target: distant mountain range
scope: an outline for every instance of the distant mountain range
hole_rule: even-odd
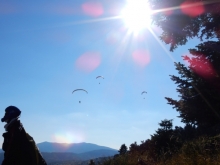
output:
[[[96,144],[81,142],[83,143],[58,143],[46,142],[42,142],[37,144],[38,147],[41,152],[64,152],[81,153],[88,152],[96,150],[101,150],[103,149],[108,150],[112,150],[116,151],[117,150],[108,147],[96,145]]]
[[[108,147],[96,145],[97,144],[88,143],[82,142],[84,143],[59,143],[45,142],[41,142],[43,143],[38,143],[37,145],[42,155],[48,164],[55,162],[70,161],[82,161],[103,157],[109,157],[113,156],[118,153],[118,151],[114,149]],[[1,149],[0,158],[0,163],[2,162],[3,158],[3,152]]]

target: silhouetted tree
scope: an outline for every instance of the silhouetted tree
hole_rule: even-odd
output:
[[[139,147],[136,141],[130,145],[129,150],[129,151],[133,153],[137,151],[138,151]]]
[[[156,25],[162,29],[162,33],[160,37],[166,44],[170,44],[170,50],[173,51],[177,46],[181,45],[185,45],[188,40],[194,37],[198,37],[201,39],[205,37],[205,39],[210,39],[215,38],[219,40],[220,38],[220,1],[202,0],[149,0],[151,8],[156,11],[152,17],[153,21]]]
[[[159,123],[160,127],[156,132],[155,134],[151,135],[151,142],[153,145],[151,149],[154,150],[155,154],[159,156],[160,155],[169,151],[170,151],[173,146],[171,139],[171,137],[173,134],[172,124],[172,120],[168,120],[166,119],[164,120],[163,120]]]
[[[141,144],[139,146],[141,154],[142,154],[147,151],[150,150],[151,146],[151,141],[152,140],[148,139],[144,141],[141,141]]]
[[[197,129],[195,125],[190,124],[186,124],[184,128],[180,131],[178,132],[180,133],[183,140],[184,141],[186,141],[191,140],[199,135]]]
[[[120,155],[125,155],[123,154],[127,153],[127,146],[124,144],[122,144],[118,152],[119,152]]]
[[[158,129],[158,131],[163,130],[163,131],[167,131],[172,130],[173,124],[172,125],[172,120],[168,120],[166,119],[162,121],[161,120],[161,124],[160,122],[159,124],[161,128]]]
[[[177,91],[180,95],[180,99],[176,100],[166,97],[168,104],[170,104],[180,113],[180,117],[183,123],[194,125],[200,129],[201,131],[206,129],[206,132],[215,126],[220,124],[220,61],[220,47],[219,49],[220,42],[216,41],[209,41],[198,45],[195,49],[189,49],[192,57],[185,56],[184,59],[189,63],[189,67],[184,66],[184,65],[179,63],[175,63],[176,67],[181,77],[179,77],[172,75],[171,78],[177,85]],[[212,130],[212,132],[216,130]]]

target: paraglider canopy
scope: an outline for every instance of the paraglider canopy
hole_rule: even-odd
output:
[[[79,90],[84,91],[88,94],[88,92],[86,90],[82,89],[77,89],[72,92],[73,93],[77,91],[81,91]]]
[[[96,79],[100,78],[104,79],[104,77],[102,76],[97,76]],[[100,82],[99,83],[100,85]]]
[[[148,92],[145,91],[144,90],[141,94],[141,95]],[[145,99],[145,98],[144,97],[144,99]]]
[[[105,78],[101,76],[97,76],[96,79],[100,78],[104,79]]]
[[[82,91],[88,94],[88,92],[84,89],[74,89],[76,90],[72,91],[72,95],[74,92],[81,91]],[[78,102],[81,103],[81,101]]]

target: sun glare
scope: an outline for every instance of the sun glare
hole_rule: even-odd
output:
[[[140,31],[144,29],[149,28],[151,22],[150,15],[151,15],[151,11],[148,4],[147,0],[127,0],[127,3],[124,9],[122,10],[121,15],[126,27],[130,30],[135,33],[139,33]]]

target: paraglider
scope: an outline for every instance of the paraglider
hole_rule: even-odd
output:
[[[144,93],[148,93],[145,91],[144,91],[140,94],[143,95]],[[145,98],[144,97],[144,99],[145,99]]]
[[[86,90],[82,89],[77,89],[73,91],[72,94],[77,91],[81,90],[86,92],[88,95],[88,92]]]
[[[88,95],[88,92],[86,90],[82,89],[77,89],[73,91],[72,94],[77,91],[83,91],[87,93]],[[81,101],[78,102],[81,103]]]
[[[97,76],[96,79],[100,78],[104,79],[104,77],[102,76]],[[100,85],[100,82],[99,83]]]

